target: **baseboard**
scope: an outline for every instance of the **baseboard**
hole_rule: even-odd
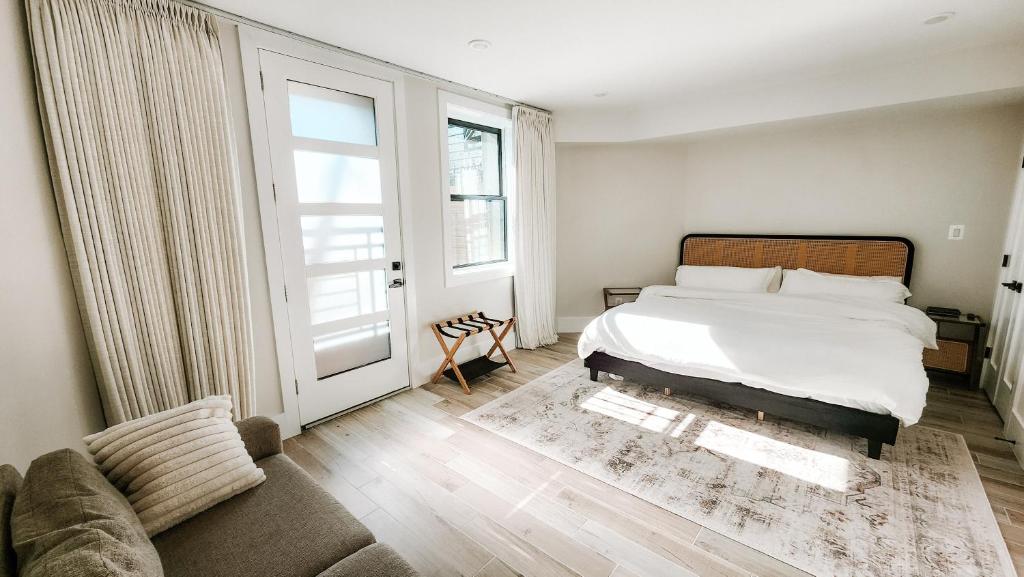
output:
[[[557,329],[559,333],[575,333],[582,332],[585,327],[597,316],[569,317],[557,317]]]

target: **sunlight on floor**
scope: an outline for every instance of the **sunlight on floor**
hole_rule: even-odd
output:
[[[679,412],[652,404],[635,398],[607,387],[602,390],[582,403],[581,407],[587,410],[597,412],[631,424],[638,425],[646,429],[660,433],[665,431],[679,414]]]
[[[832,455],[800,447],[715,421],[711,421],[701,433],[695,441],[697,445],[713,451],[788,475],[835,491],[845,491],[848,485],[849,463],[846,459]]]

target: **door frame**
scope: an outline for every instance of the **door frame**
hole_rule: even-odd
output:
[[[301,431],[298,403],[297,382],[287,304],[285,297],[285,279],[277,216],[266,113],[261,80],[259,51],[264,50],[388,82],[392,85],[394,106],[398,196],[398,210],[405,288],[402,292],[405,302],[406,369],[411,387],[419,386],[414,377],[413,360],[419,358],[419,346],[416,329],[419,325],[416,303],[416,280],[410,227],[413,223],[412,202],[407,196],[410,190],[408,143],[408,120],[405,99],[405,80],[402,72],[277,34],[244,26],[237,26],[253,157],[265,261],[267,272],[282,402],[284,413],[271,417],[280,425],[283,438],[298,435]]]
[[[1010,267],[1000,270],[999,283],[1018,279],[1024,271],[1024,224],[1021,220],[1024,215],[1024,164],[1018,170],[1014,186],[1014,195],[1003,253],[1011,255]],[[1024,401],[1024,362],[1018,363],[1013,389],[1009,391],[1010,398],[1004,402],[997,393],[1005,386],[1009,386],[1005,377],[1007,358],[1004,350],[1000,366],[994,377],[996,394],[991,400],[998,410],[1000,403],[1006,403],[1003,432],[1005,438],[1016,441],[1024,437],[1024,416],[1022,412]],[[1012,344],[1019,344],[1019,339],[1024,337],[1024,303],[1020,302],[1020,295],[1008,291],[1000,285],[996,287],[997,294],[994,305],[991,324],[995,326],[997,313],[1006,308],[1005,303],[1009,300],[1013,303],[1009,321],[1017,321],[1014,325],[1015,330],[1007,336],[1007,347]],[[1024,444],[1016,443],[1012,449],[1018,461],[1024,466]],[[1017,159],[1024,157],[1024,144],[1022,144]],[[986,367],[995,370],[990,359],[986,359]]]

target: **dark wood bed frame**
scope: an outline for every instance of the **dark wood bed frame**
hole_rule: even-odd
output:
[[[902,275],[904,284],[909,286],[914,250],[912,242],[901,237],[769,235],[691,234],[684,237],[680,246],[680,264],[719,264],[727,266],[806,268],[820,272],[867,275],[892,273],[893,255],[878,257],[880,247],[892,246],[898,262],[903,265]],[[880,459],[883,444],[895,444],[900,422],[894,417],[805,398],[793,397],[737,383],[681,375],[654,369],[640,363],[621,359],[602,352],[594,352],[584,360],[592,381],[597,381],[600,370],[681,393],[688,394],[837,431],[866,438],[868,446],[867,455],[873,459]],[[731,247],[726,246],[711,254],[701,254],[699,263],[689,259],[686,250],[688,242],[706,242],[706,239],[737,240]],[[782,254],[764,247],[773,241],[783,241],[788,246],[801,246],[795,254]],[[857,257],[857,246],[872,246],[872,254]],[[758,253],[755,258],[735,248],[752,246]],[[824,254],[819,258],[807,254],[816,250]]]

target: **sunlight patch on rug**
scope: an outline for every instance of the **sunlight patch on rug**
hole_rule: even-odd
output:
[[[583,409],[594,411],[655,432],[664,432],[679,413],[675,411],[636,399],[628,395],[616,391],[610,387],[606,387],[591,397],[585,400],[581,405]]]
[[[778,441],[768,437],[723,424],[712,420],[695,440],[695,444],[706,449],[758,466],[772,469],[781,473],[836,491],[845,491],[848,486],[848,473],[849,461],[843,458]]]
[[[962,436],[917,425],[900,431],[897,445],[884,448],[882,460],[867,459],[865,440],[828,432],[819,428],[773,418],[758,423],[753,413],[680,395],[666,396],[655,389],[603,377],[593,383],[579,360],[551,372],[467,414],[461,418],[816,576],[857,576],[862,575],[1007,577],[1016,574],[965,442]]]

